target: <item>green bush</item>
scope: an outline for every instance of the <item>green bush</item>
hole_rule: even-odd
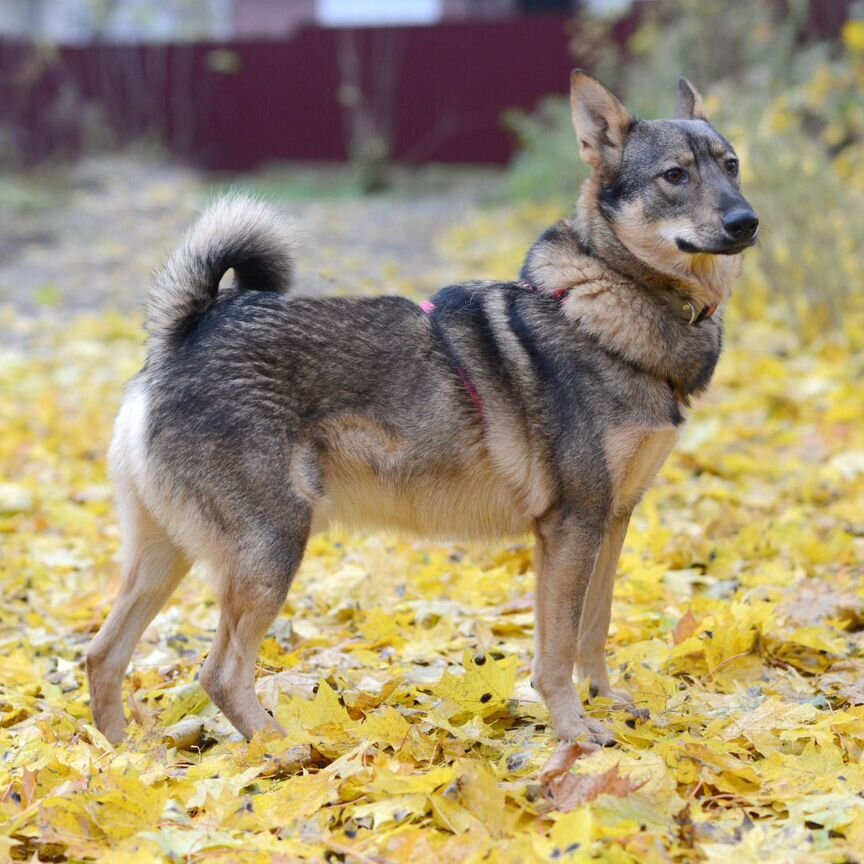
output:
[[[508,125],[516,133],[520,149],[509,169],[505,185],[506,195],[515,200],[539,200],[562,197],[574,201],[582,182],[589,172],[580,157],[578,145],[570,116],[570,108],[567,100],[559,97],[547,97],[533,115],[513,110],[505,118]]]

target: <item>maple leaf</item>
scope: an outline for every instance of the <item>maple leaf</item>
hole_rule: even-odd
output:
[[[626,797],[641,788],[647,780],[635,781],[628,777],[619,775],[618,766],[616,765],[601,774],[595,775],[580,775],[568,774],[547,780],[544,789],[546,796],[552,803],[555,809],[566,812],[600,796],[606,794],[621,798]]]
[[[463,657],[464,675],[446,670],[440,681],[429,687],[430,692],[452,706],[450,718],[466,713],[475,714],[485,717],[505,709],[513,693],[516,677],[517,658],[513,656],[497,659],[484,653],[476,654],[466,651]]]
[[[677,646],[694,635],[698,628],[698,622],[694,616],[692,610],[688,609],[687,613],[680,619],[673,632],[673,644]]]

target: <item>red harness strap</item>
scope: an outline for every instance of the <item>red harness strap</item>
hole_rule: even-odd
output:
[[[548,291],[544,292],[535,285],[525,280],[521,280],[515,283],[517,286],[533,293],[551,297],[552,299],[563,300],[567,295],[568,289],[564,288],[553,291]]]
[[[473,383],[468,373],[449,344],[445,344],[445,353],[453,368],[470,398],[481,419],[485,419],[484,404],[482,398]],[[424,314],[429,315],[437,308],[435,304],[427,300],[419,304]],[[446,341],[438,330],[439,340]]]
[[[474,386],[465,368],[461,367],[456,367],[456,371],[471,400],[481,419],[485,419],[484,403],[482,398]]]
[[[448,344],[446,353],[465,390],[470,398],[481,419],[485,419],[484,403],[482,397],[475,387],[467,370],[461,363],[452,348]],[[567,290],[563,289],[552,292],[544,292],[531,283],[523,280],[513,284],[525,290],[538,294],[551,297],[560,301],[566,297]],[[429,300],[425,300],[418,305],[425,315],[431,315],[437,308],[436,304]]]

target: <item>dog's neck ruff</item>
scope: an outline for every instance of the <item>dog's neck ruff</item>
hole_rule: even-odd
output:
[[[717,310],[717,305],[705,306],[697,313],[695,303],[684,295],[672,288],[656,288],[652,286],[642,286],[667,306],[681,320],[690,325],[697,324],[704,320],[713,316]],[[550,296],[555,299],[563,301],[567,297],[569,289],[563,288],[547,291],[524,279],[516,283],[519,287],[544,296]]]
[[[526,284],[533,286],[537,293],[554,296],[566,301],[565,306],[569,314],[580,318],[580,308],[590,315],[589,306],[614,297],[616,301],[626,306],[622,313],[632,317],[648,313],[650,308],[660,314],[671,313],[674,318],[688,325],[697,325],[714,315],[719,307],[715,304],[701,304],[658,274],[655,281],[638,278],[613,268],[602,258],[596,256],[584,247],[577,233],[569,222],[563,220],[545,233],[530,250],[520,275]]]
[[[716,313],[718,308],[717,304],[705,305],[699,310],[697,303],[681,292],[670,286],[659,286],[637,283],[633,280],[628,280],[633,286],[653,297],[663,305],[679,320],[688,325],[698,325],[703,321],[712,317]],[[579,287],[580,281],[574,282],[571,286],[558,288],[551,290],[545,289],[523,279],[516,283],[521,287],[526,288],[538,294],[552,297],[562,301],[566,299],[571,291]]]

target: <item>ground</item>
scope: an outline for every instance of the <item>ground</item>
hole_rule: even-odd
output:
[[[0,304],[41,317],[66,317],[71,313],[115,309],[127,313],[139,310],[152,270],[160,264],[204,203],[224,189],[243,187],[281,201],[288,217],[298,226],[304,239],[303,255],[298,261],[298,289],[306,293],[379,293],[432,292],[459,273],[436,246],[435,240],[493,191],[497,178],[493,172],[476,170],[426,171],[417,176],[397,173],[394,192],[385,197],[360,198],[341,186],[324,186],[316,172],[306,171],[311,188],[287,184],[279,171],[251,178],[201,177],[183,167],[129,156],[86,160],[70,169],[43,173],[39,179],[0,188],[0,216],[5,222],[0,238]],[[329,194],[312,198],[316,190]]]
[[[696,405],[681,442],[634,518],[620,566],[609,651],[613,677],[651,716],[640,722],[595,700],[589,710],[610,723],[620,746],[586,755],[556,748],[542,705],[530,687],[533,577],[530,542],[485,547],[420,543],[404,537],[327,534],[314,539],[285,609],[264,644],[259,664],[260,697],[289,731],[287,739],[242,741],[209,703],[195,680],[218,617],[206,572],[195,571],[145,635],[128,675],[131,741],[112,748],[92,725],[81,658],[118,588],[117,528],[103,459],[122,386],[143,359],[139,307],[148,276],[209,192],[203,179],[182,169],[123,158],[84,165],[45,184],[20,184],[0,198],[0,317],[6,337],[0,347],[0,752],[0,857],[54,861],[426,861],[827,862],[864,860],[864,426],[862,342],[827,338],[805,348],[777,321],[743,319],[732,300],[728,346],[710,395]],[[304,291],[400,292],[419,299],[458,277],[512,275],[531,236],[562,213],[554,206],[487,206],[493,179],[430,182],[381,199],[290,200],[285,206],[309,237],[299,268]]]

